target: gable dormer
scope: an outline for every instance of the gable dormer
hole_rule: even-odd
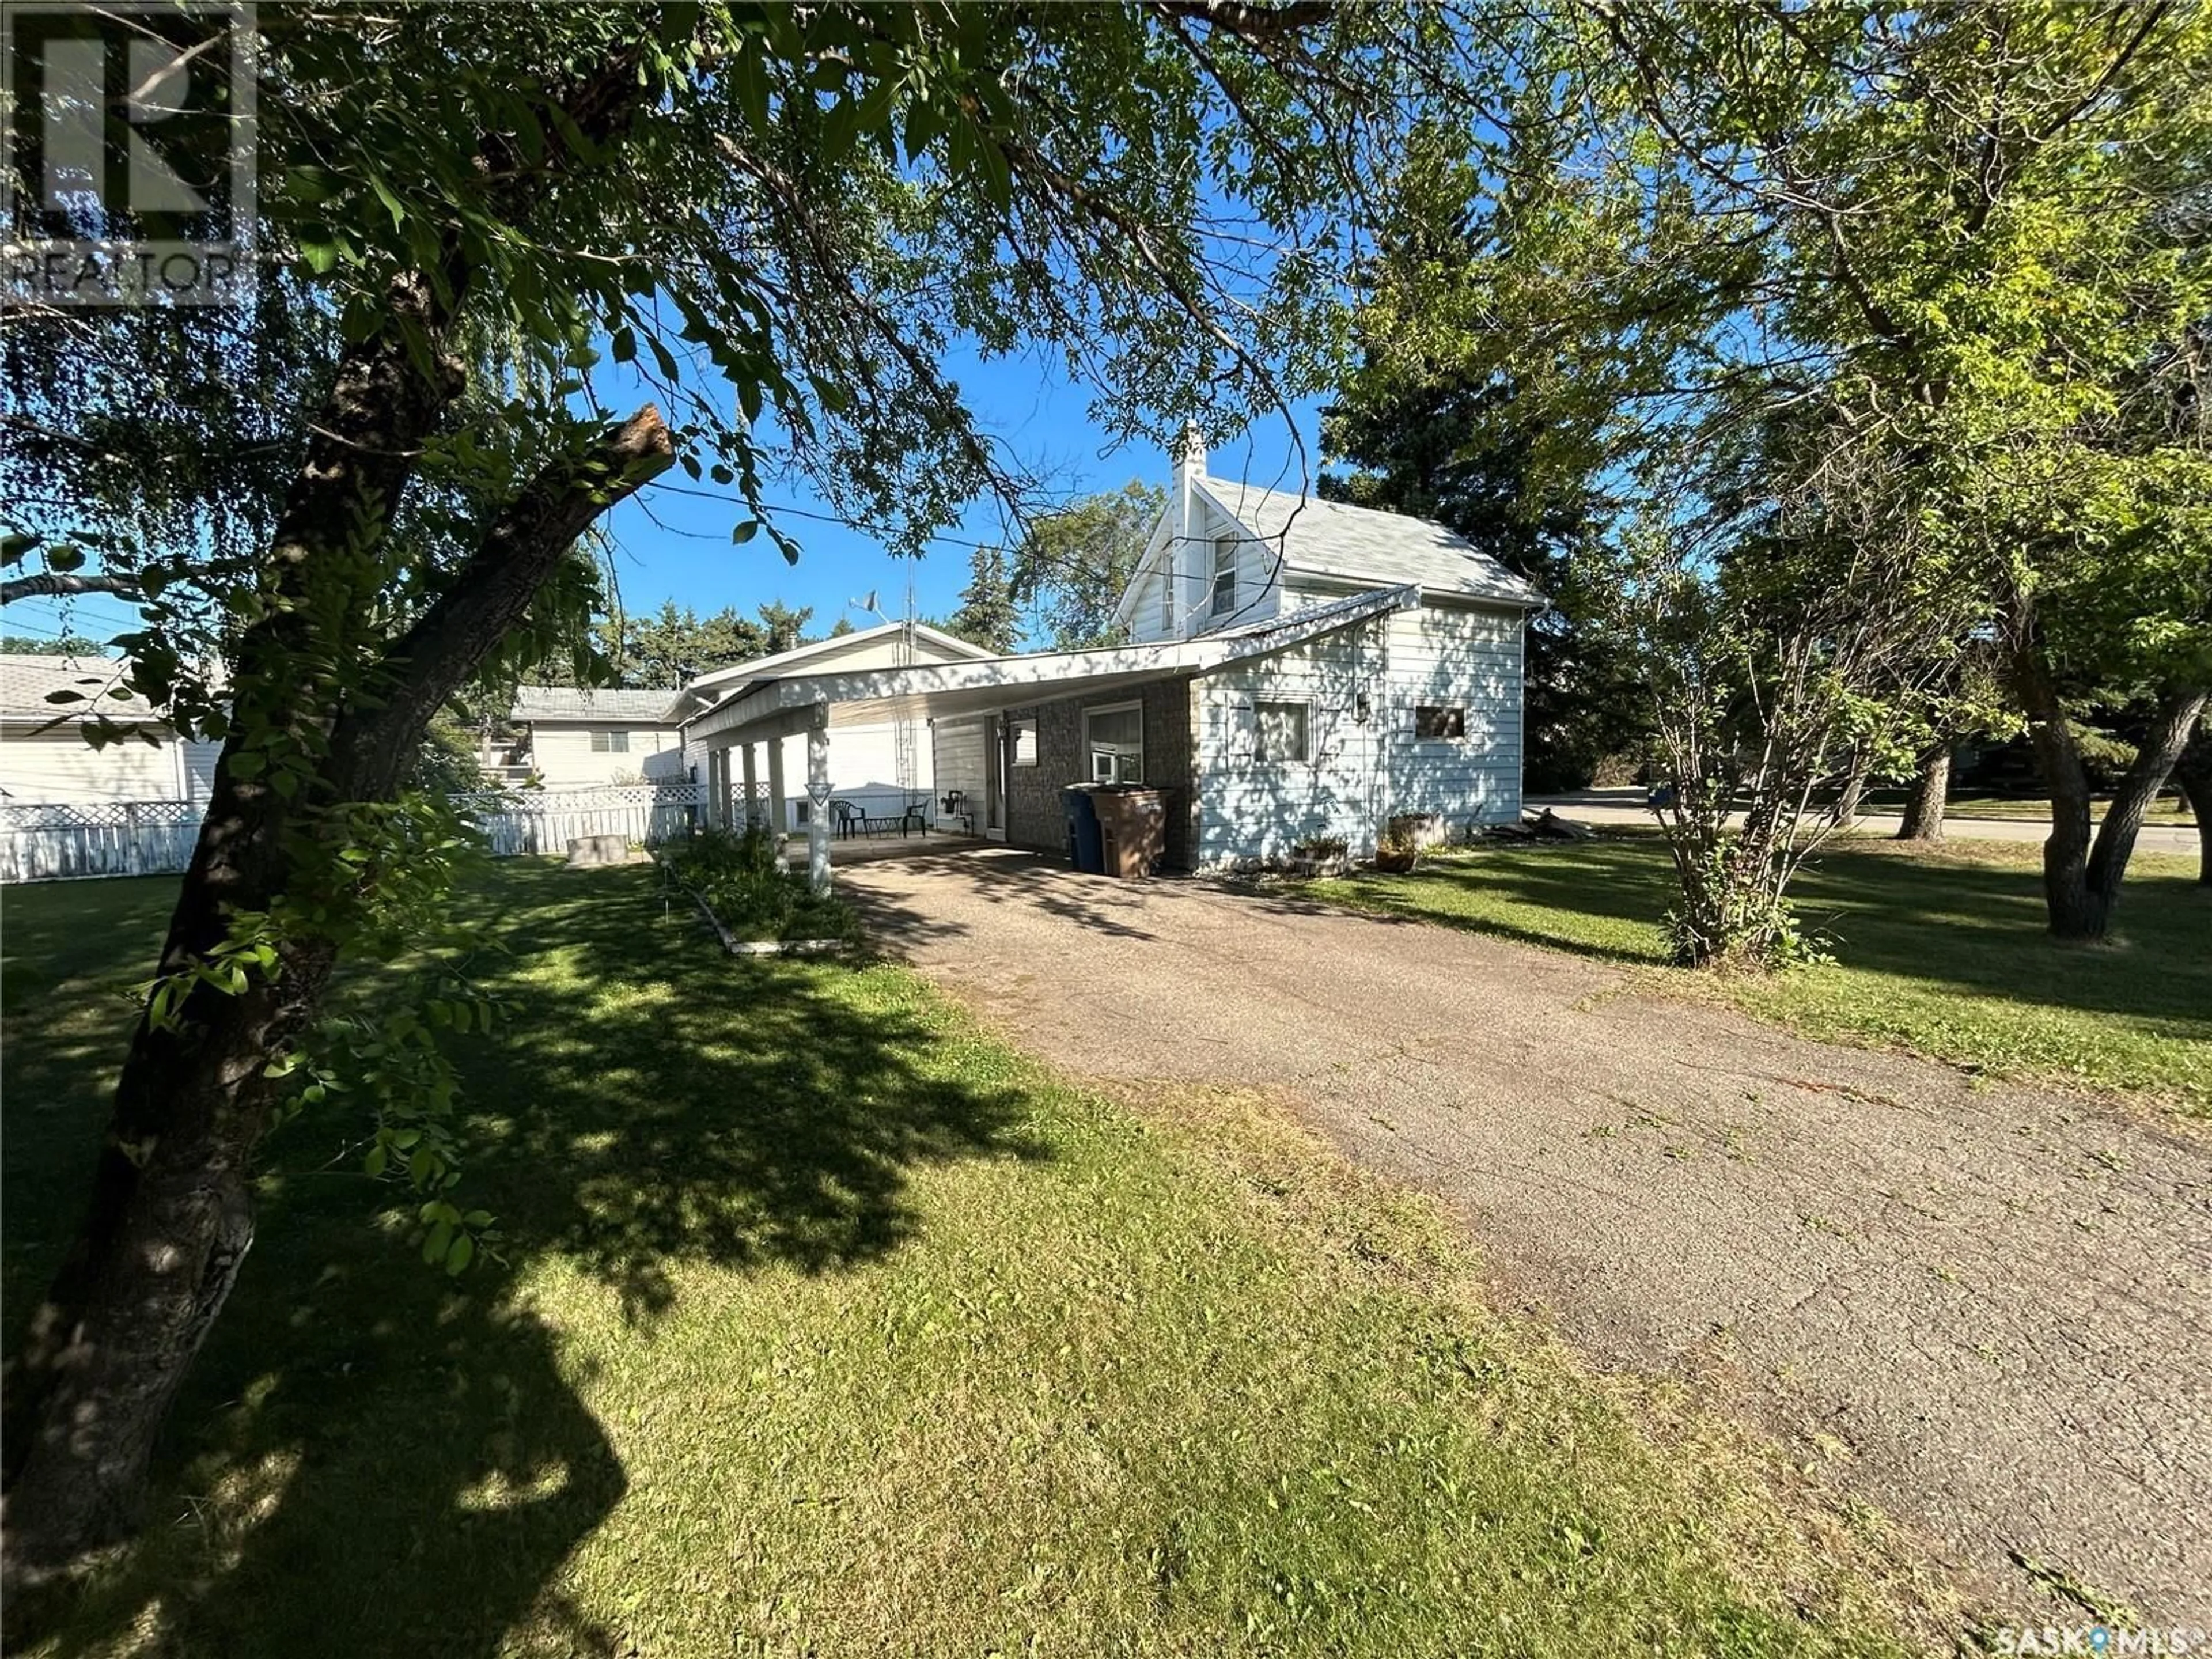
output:
[[[1176,451],[1169,498],[1115,614],[1134,643],[1188,638],[1265,619],[1279,609],[1279,562],[1270,547],[1222,502],[1222,491],[1206,474],[1203,439],[1194,426],[1187,427]]]

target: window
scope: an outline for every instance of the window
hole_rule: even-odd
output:
[[[1460,739],[1465,737],[1465,711],[1462,706],[1422,705],[1415,708],[1414,736],[1418,739]]]
[[[1256,701],[1254,706],[1256,728],[1255,758],[1262,762],[1305,762],[1310,760],[1309,705],[1302,702],[1278,701]]]
[[[630,749],[630,732],[626,729],[611,730],[594,730],[590,732],[591,750],[595,753],[629,753]]]
[[[1131,703],[1085,710],[1084,717],[1085,744],[1091,781],[1110,783],[1139,783],[1144,780],[1142,713],[1141,705]]]
[[[1012,765],[1018,767],[1033,767],[1038,764],[1037,738],[1037,721],[1034,716],[1009,718],[1006,722],[1006,738]]]
[[[1214,550],[1211,613],[1213,617],[1219,618],[1233,614],[1237,608],[1237,567],[1239,541],[1235,535],[1226,535],[1217,538]]]
[[[1171,544],[1163,549],[1159,562],[1160,597],[1160,629],[1163,634],[1171,634],[1175,628],[1174,586],[1174,550]]]

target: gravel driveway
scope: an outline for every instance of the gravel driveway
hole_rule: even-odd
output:
[[[2053,1606],[2009,1558],[2014,1551],[2127,1601],[2157,1626],[2212,1624],[2212,1150],[2141,1115],[2050,1091],[1980,1087],[1940,1065],[1804,1041],[1726,1011],[1631,994],[1623,974],[1586,960],[1423,923],[1376,918],[1176,880],[1133,884],[1083,876],[1000,848],[859,863],[839,873],[883,937],[1037,1054],[1090,1077],[1220,1081],[1276,1091],[1352,1157],[1439,1196],[1468,1218],[1510,1294],[1544,1308],[1595,1362],[1722,1376],[1768,1425],[1837,1460],[1833,1473],[1994,1586],[1996,1615],[2047,1623]]]

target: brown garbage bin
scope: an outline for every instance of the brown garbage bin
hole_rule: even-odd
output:
[[[1104,873],[1124,878],[1140,878],[1152,874],[1164,856],[1168,802],[1163,791],[1138,786],[1116,786],[1097,788],[1091,793],[1100,825]]]

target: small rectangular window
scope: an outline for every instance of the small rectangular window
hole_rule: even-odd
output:
[[[1226,535],[1217,538],[1214,550],[1211,615],[1218,619],[1233,614],[1237,607],[1238,537]]]
[[[628,729],[615,730],[594,730],[590,733],[592,751],[595,753],[629,753],[631,734]]]
[[[1421,705],[1415,708],[1415,736],[1417,739],[1462,739],[1465,735],[1465,711],[1462,706]]]
[[[1163,634],[1172,633],[1175,626],[1174,586],[1174,550],[1171,545],[1163,550],[1159,568],[1160,592],[1160,628]]]
[[[1255,708],[1256,733],[1255,758],[1262,762],[1305,762],[1310,760],[1309,705],[1302,702],[1278,701],[1255,701]]]
[[[1091,781],[1109,783],[1139,783],[1144,780],[1143,716],[1140,705],[1127,704],[1084,711],[1085,741]]]
[[[1036,718],[1033,717],[1012,717],[1005,723],[1012,763],[1015,767],[1033,767],[1038,764]]]

